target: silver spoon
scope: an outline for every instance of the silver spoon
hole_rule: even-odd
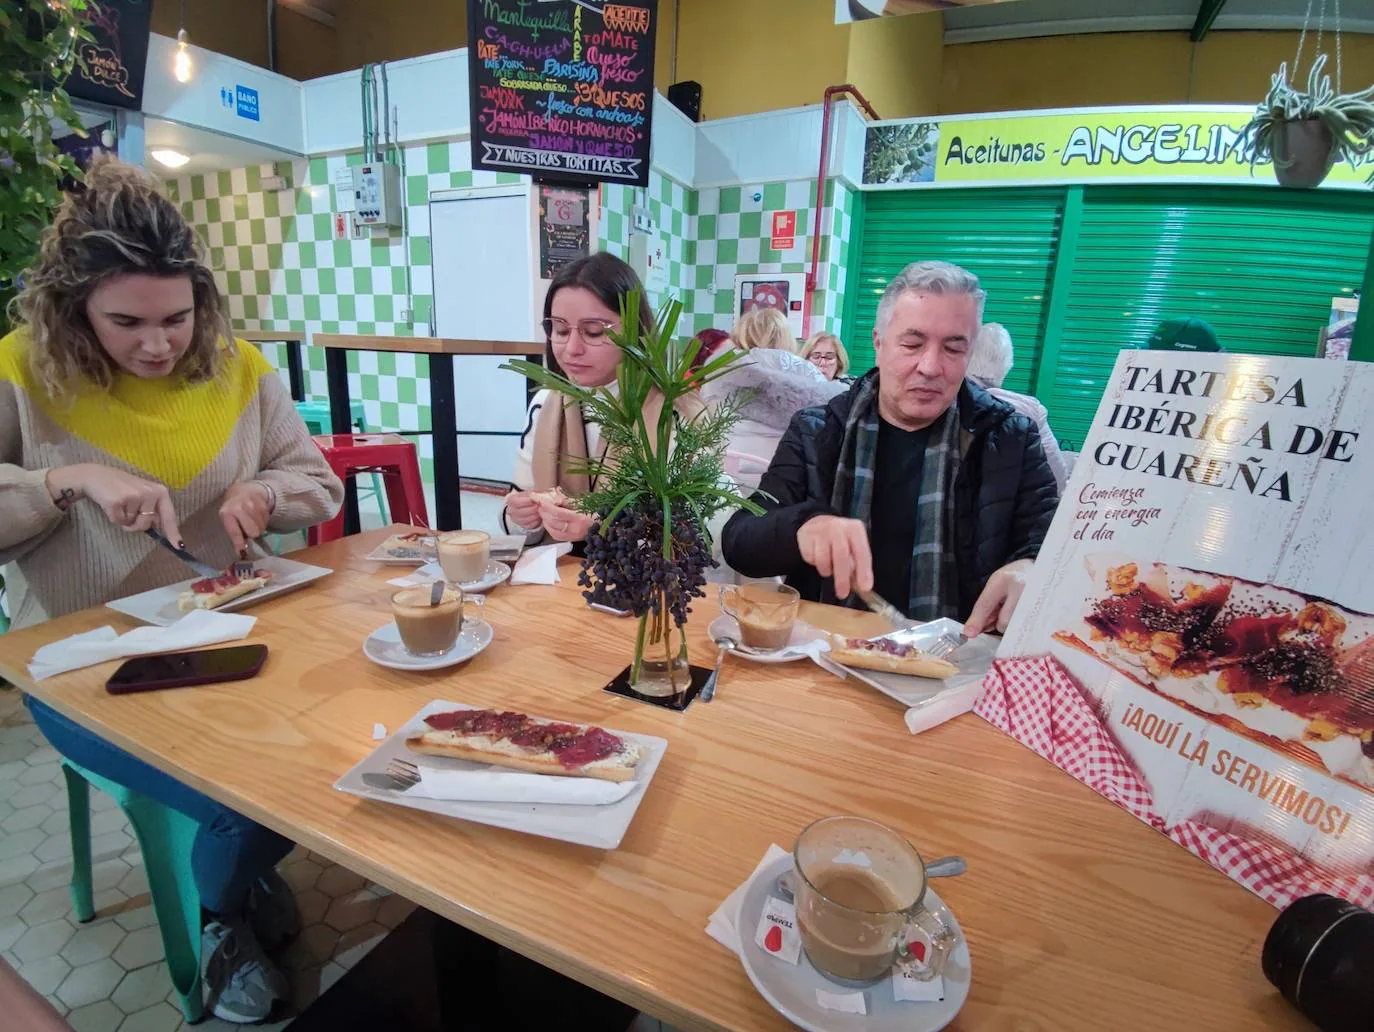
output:
[[[739,642],[731,636],[723,635],[713,639],[718,647],[718,653],[713,670],[703,687],[700,696],[702,703],[708,703],[712,701],[715,693],[720,671],[725,654],[739,648]]]

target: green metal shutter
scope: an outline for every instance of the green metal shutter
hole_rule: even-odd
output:
[[[844,326],[844,339],[858,373],[873,365],[872,332],[878,300],[890,280],[910,261],[939,259],[956,263],[977,274],[988,293],[986,320],[1004,323],[1016,346],[1016,362],[1005,386],[1016,391],[1030,391],[1039,357],[1049,286],[1057,246],[1064,191],[1023,189],[873,191],[864,194],[860,244],[855,274],[848,279],[853,293]]]
[[[1374,222],[1374,198],[1364,192],[1291,190],[1272,187],[1108,186],[1085,189],[1081,224],[1066,297],[1060,337],[1052,390],[1042,397],[1061,443],[1077,449],[1086,435],[1119,348],[1141,346],[1162,319],[1195,316],[1212,323],[1226,351],[1296,356],[1315,356],[1319,330],[1327,323],[1331,297],[1359,289]]]

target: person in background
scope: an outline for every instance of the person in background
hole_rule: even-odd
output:
[[[583,542],[595,518],[572,507],[571,500],[588,492],[593,486],[586,475],[572,471],[568,462],[606,456],[599,426],[583,419],[581,405],[564,396],[543,388],[532,399],[512,479],[515,489],[506,496],[502,519],[508,533],[524,532],[531,544],[547,536],[558,542]],[[652,326],[655,320],[637,275],[629,265],[609,253],[597,253],[564,265],[550,284],[544,303],[543,325],[547,344],[547,366],[585,388],[614,385],[622,353],[608,334],[621,329],[620,307],[631,292],[639,290],[639,325]],[[700,411],[701,402],[690,395],[677,407],[687,419]],[[659,417],[646,406],[646,417],[652,422]]]
[[[1223,350],[1214,328],[1204,320],[1194,317],[1163,320],[1156,328],[1146,343],[1146,349],[1216,353]]]
[[[848,383],[847,373],[850,365],[847,352],[838,336],[822,331],[814,334],[806,341],[801,350],[801,356],[817,367],[828,380],[836,380]]]
[[[1057,488],[1062,493],[1068,473],[1068,469],[1048,421],[1048,413],[1044,405],[1035,397],[1007,390],[1001,386],[1014,364],[1014,348],[1008,331],[1000,323],[985,323],[981,329],[975,342],[966,376],[992,396],[1009,404],[1019,412],[1031,419],[1037,428],[1046,459],[1054,476]]]
[[[908,265],[888,286],[879,303],[874,330],[875,368],[823,408],[805,409],[794,417],[753,500],[766,510],[760,517],[739,509],[725,526],[722,552],[733,569],[750,578],[783,575],[809,600],[846,603],[853,589],[875,591],[914,619],[960,618],[967,636],[1007,626],[1054,513],[1058,494],[1033,423],[965,378],[986,295],[973,274],[943,261]]]
[[[695,334],[693,339],[699,344],[699,348],[691,363],[691,368],[695,370],[700,368],[717,355],[734,346],[728,333],[716,328],[706,328]]]
[[[741,350],[749,351],[757,349],[773,350],[796,355],[797,346],[784,313],[773,307],[755,307],[740,316],[731,334],[732,339]]]
[[[232,339],[224,302],[190,225],[141,170],[99,157],[85,176],[85,190],[65,197],[12,309],[19,328],[0,341],[0,551],[15,624],[20,627],[186,579],[185,564],[142,533],[152,528],[218,568],[257,554],[255,539],[323,522],[337,513],[344,491],[301,421],[275,369],[249,344]],[[205,984],[213,1014],[229,1022],[259,1022],[290,996],[285,978],[264,952],[284,946],[300,928],[294,897],[273,867],[291,849],[291,842],[135,758],[31,697],[27,700],[35,721],[54,748],[75,763],[181,812],[200,823],[191,858],[206,922],[204,929]]]

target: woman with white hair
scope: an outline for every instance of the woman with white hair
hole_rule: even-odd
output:
[[[976,337],[966,377],[995,397],[1008,403],[1035,422],[1046,458],[1061,494],[1067,477],[1068,469],[1048,420],[1047,409],[1037,398],[1005,389],[1002,384],[1014,364],[1014,348],[1008,331],[1000,323],[984,323]]]

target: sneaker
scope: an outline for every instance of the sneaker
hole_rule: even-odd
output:
[[[289,987],[284,975],[266,956],[246,921],[222,922],[214,919],[204,928],[202,945],[203,955],[206,959],[204,980],[208,999],[215,1017],[230,1023],[251,1024],[267,1020],[277,1004],[289,999]]]
[[[248,895],[247,915],[257,940],[268,953],[276,953],[294,941],[301,932],[301,917],[293,890],[275,870],[271,870],[252,885]]]

